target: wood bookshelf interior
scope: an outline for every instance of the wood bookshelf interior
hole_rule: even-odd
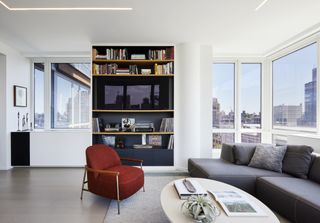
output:
[[[174,117],[174,88],[174,46],[92,46],[92,89],[92,110],[93,126],[97,119],[98,123],[92,133],[93,140],[93,144],[100,143],[107,144],[106,137],[115,137],[115,150],[122,156],[129,156],[135,158],[143,159],[145,165],[152,166],[173,166],[173,138],[174,132],[170,131],[160,131],[162,120]],[[120,126],[122,118],[128,118],[135,119],[135,123],[141,123],[148,122],[154,124],[154,131],[148,132],[107,131],[104,130],[105,126],[116,123]],[[143,138],[147,139],[147,145],[151,136],[159,137],[162,145],[154,145],[152,149],[133,149],[134,145],[142,143]],[[124,147],[120,148],[117,147],[118,140],[124,141]],[[168,150],[169,143],[171,146]]]

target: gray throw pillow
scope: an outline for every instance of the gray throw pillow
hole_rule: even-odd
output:
[[[255,152],[249,164],[250,167],[265,169],[277,172],[282,172],[282,163],[287,147],[285,146],[281,146],[273,147],[272,145],[266,146],[258,145],[255,150]]]
[[[309,180],[310,178],[311,180],[320,184],[320,158],[318,155],[314,160],[310,170],[309,176]]]
[[[235,163],[239,165],[248,165],[255,151],[257,144],[249,143],[242,143],[238,144],[235,144],[233,149],[234,155]]]
[[[300,178],[307,179],[307,177],[312,159],[312,155],[313,150],[310,146],[300,145],[287,145],[287,150],[284,157],[283,162],[283,169],[282,167],[283,172],[287,173]]]

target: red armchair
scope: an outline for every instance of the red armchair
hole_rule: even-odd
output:
[[[83,196],[83,191],[88,191],[107,198],[117,200],[118,208],[118,214],[120,214],[120,201],[129,197],[142,188],[144,189],[144,174],[142,167],[143,160],[132,159],[128,158],[120,158],[116,152],[111,148],[102,144],[97,144],[86,148],[86,156],[87,164],[85,167],[81,193],[81,201]],[[140,164],[140,168],[130,166],[122,165],[121,161],[136,162]],[[87,188],[84,187],[87,183]]]

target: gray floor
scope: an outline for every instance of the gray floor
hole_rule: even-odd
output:
[[[109,203],[109,200],[96,196],[90,193],[86,192],[82,201],[80,199],[80,192],[83,170],[79,168],[15,168],[9,171],[0,171],[0,223],[50,223],[57,222],[62,223],[66,222],[71,223],[102,223],[105,217]]]
[[[104,219],[110,203],[109,199],[105,199],[87,192],[84,193],[84,197],[82,201],[80,199],[80,191],[83,174],[83,169],[79,168],[15,168],[8,171],[0,171],[0,223],[65,223],[102,223]],[[279,216],[281,223],[287,223],[287,221]]]

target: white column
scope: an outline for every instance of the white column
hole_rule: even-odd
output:
[[[202,46],[196,43],[185,43],[177,45],[176,50],[176,65],[175,88],[175,163],[175,167],[179,169],[186,169],[188,159],[191,158],[210,157],[211,155],[212,140],[211,125],[212,121],[211,106],[211,77],[212,53],[211,46]]]
[[[7,150],[7,136],[6,132],[7,128],[6,121],[6,74],[6,56],[2,54],[0,54],[0,169],[7,169],[8,164],[7,155],[8,157]]]

